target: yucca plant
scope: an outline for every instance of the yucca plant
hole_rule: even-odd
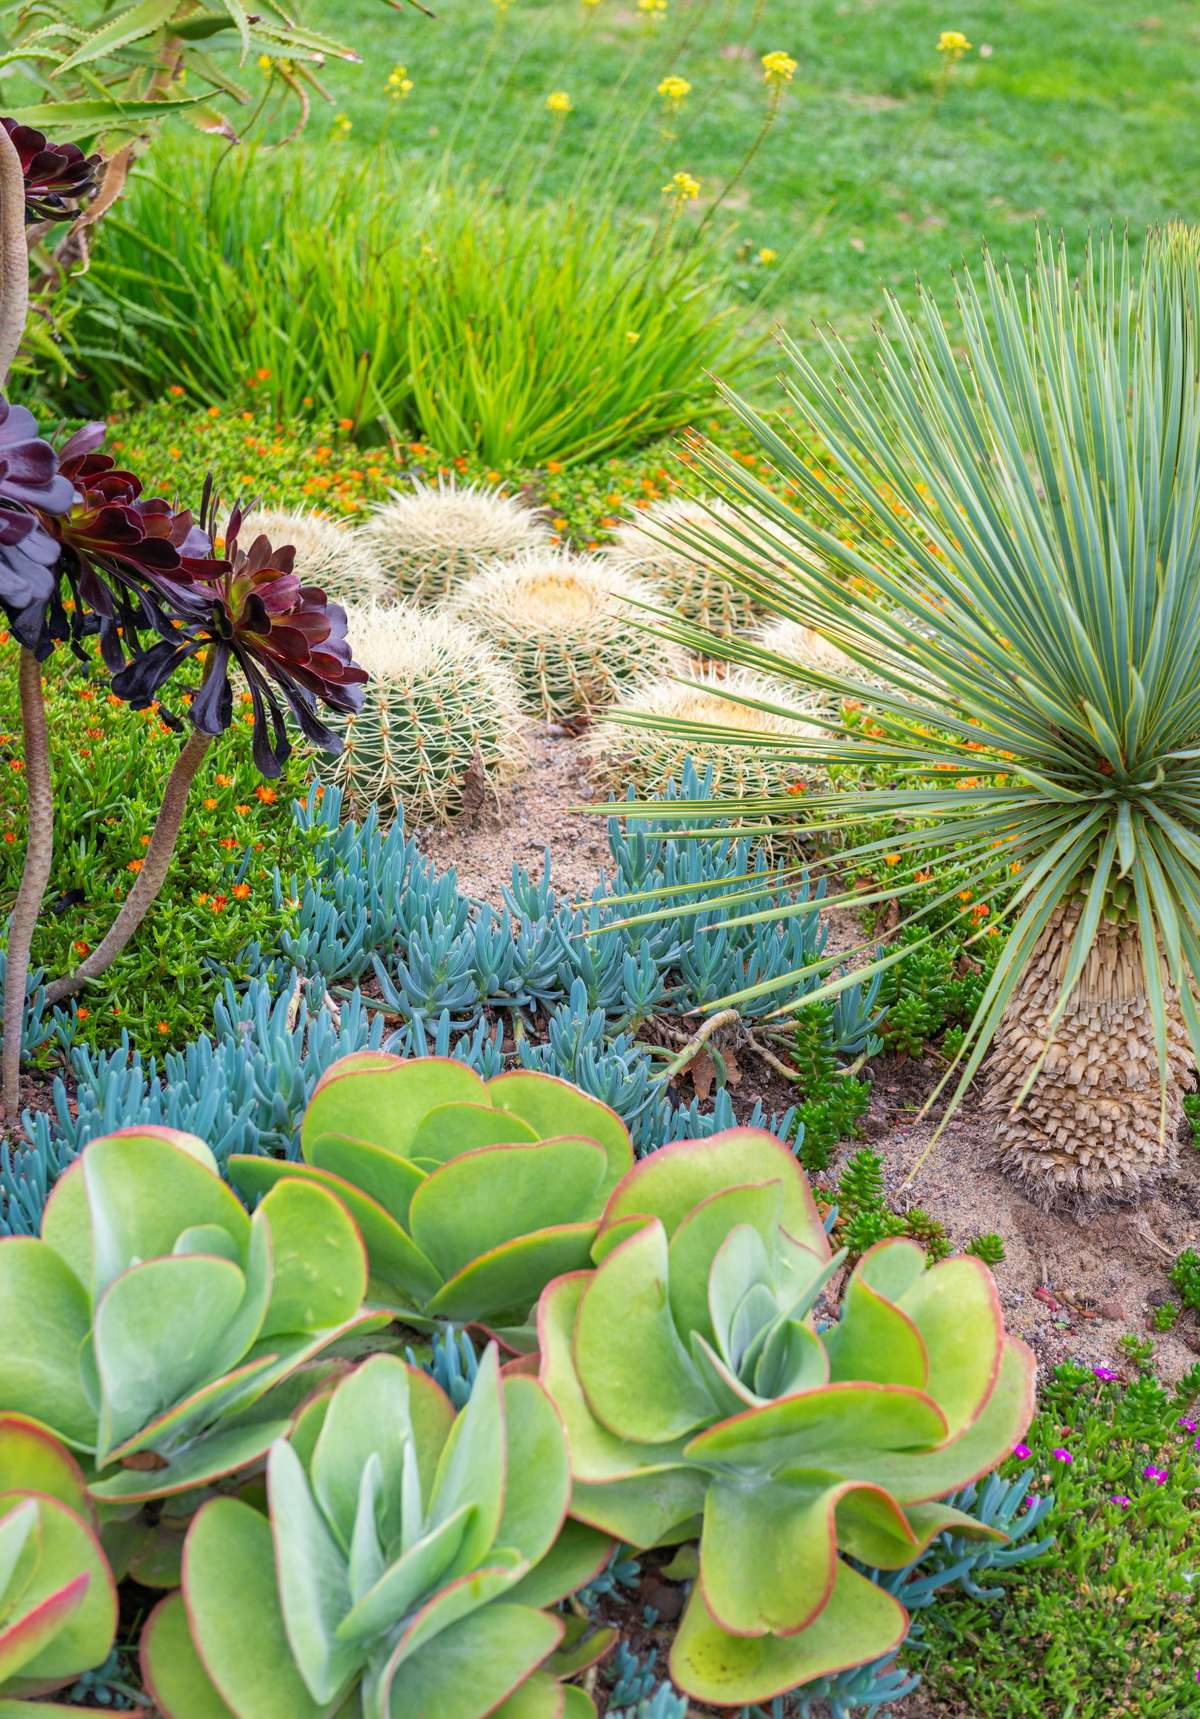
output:
[[[709,449],[702,457],[714,481],[742,510],[741,543],[723,557],[731,580],[771,612],[809,627],[849,655],[851,668],[784,659],[751,642],[715,640],[678,621],[661,625],[668,638],[872,708],[869,722],[826,716],[808,749],[815,763],[850,767],[849,786],[805,798],[810,827],[845,839],[843,905],[898,896],[900,948],[878,952],[873,937],[854,979],[908,955],[948,913],[974,935],[1004,938],[995,969],[959,1053],[934,1096],[950,1087],[953,1108],[992,1047],[986,1102],[999,1109],[1002,1163],[1039,1193],[1131,1198],[1168,1164],[1200,1038],[1194,991],[1200,968],[1200,464],[1200,238],[1190,230],[1151,233],[1140,268],[1112,241],[1090,250],[1077,281],[1064,251],[1041,244],[1028,276],[984,259],[981,275],[959,278],[951,323],[924,290],[912,316],[893,303],[869,370],[831,336],[820,366],[784,339],[794,417],[830,451],[830,469],[813,469],[789,434],[735,398],[732,403],[794,495],[795,508],[744,467]],[[839,976],[801,996],[799,971],[713,1004],[722,1007],[774,990],[784,1011],[832,994],[850,981]],[[762,568],[756,509],[792,540],[786,572]],[[932,892],[912,878],[915,852],[953,859],[956,881]],[[740,824],[791,812],[784,796],[726,802]],[[699,808],[677,801],[655,811],[686,822]],[[875,861],[886,880],[879,890],[863,877]]]

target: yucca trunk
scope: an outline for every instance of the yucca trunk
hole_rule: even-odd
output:
[[[997,1032],[989,1068],[985,1108],[1004,1109],[998,1132],[1000,1166],[1036,1194],[1082,1199],[1132,1200],[1174,1163],[1184,1090],[1191,1085],[1194,1062],[1178,1001],[1161,960],[1167,1007],[1169,1073],[1163,1130],[1158,1065],[1137,927],[1104,925],[1072,995],[1038,1079],[1018,1111],[1010,1108],[1046,1043],[1046,1026],[1062,987],[1076,910],[1064,910],[1047,927]]]

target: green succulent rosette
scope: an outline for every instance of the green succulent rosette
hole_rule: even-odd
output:
[[[231,1180],[250,1197],[299,1177],[334,1193],[355,1217],[369,1253],[371,1302],[419,1325],[439,1318],[497,1329],[514,1347],[532,1347],[531,1311],[548,1281],[587,1265],[606,1201],[635,1162],[628,1132],[616,1113],[561,1078],[522,1070],[486,1080],[452,1058],[401,1059],[381,1052],[360,1052],[335,1062],[318,1083],[303,1120],[299,1163],[236,1155],[228,1162]]]
[[[310,1366],[334,1345],[373,1320],[361,1311],[367,1281],[365,1249],[351,1216],[328,1191],[296,1181],[273,1190],[251,1217],[220,1177],[213,1154],[200,1139],[171,1129],[143,1126],[93,1140],[60,1179],[45,1206],[41,1236],[0,1240],[0,1305],[21,1312],[7,1321],[0,1352],[0,1406],[41,1423],[83,1458],[92,1498],[108,1506],[131,1505],[190,1491],[254,1465],[287,1428]]]
[[[565,1275],[548,1287],[539,1304],[540,1378],[565,1420],[571,1452],[574,1515],[641,1548],[699,1536],[699,1574],[673,1645],[670,1674],[680,1689],[708,1704],[742,1706],[883,1655],[902,1642],[909,1622],[903,1606],[855,1567],[903,1568],[944,1531],[990,1533],[939,1500],[998,1465],[1024,1431],[1033,1413],[1034,1360],[1023,1344],[1006,1336],[994,1281],[982,1261],[961,1255],[929,1268],[923,1251],[908,1239],[885,1240],[863,1256],[845,1286],[840,1320],[823,1326],[814,1313],[845,1255],[833,1256],[804,1174],[787,1148],[765,1131],[733,1130],[704,1141],[666,1146],[638,1164],[613,1192],[594,1246],[594,1269]]]
[[[570,1478],[563,1426],[542,1387],[530,1376],[501,1377],[495,1344],[484,1355],[468,1402],[458,1415],[435,1381],[392,1356],[375,1355],[307,1406],[289,1439],[276,1442],[268,1458],[267,1516],[238,1499],[216,1498],[199,1510],[185,1542],[182,1591],[161,1602],[146,1624],[141,1650],[145,1682],[165,1719],[369,1719],[595,1719],[585,1692],[559,1680],[590,1661],[578,1643],[564,1653],[565,1620],[542,1609],[594,1576],[612,1548],[607,1538],[567,1520]],[[590,1646],[598,1654],[611,1638],[601,1631]]]

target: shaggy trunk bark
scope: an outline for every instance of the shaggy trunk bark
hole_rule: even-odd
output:
[[[141,868],[110,929],[100,943],[73,972],[46,987],[47,1004],[57,1003],[76,992],[89,980],[103,973],[129,942],[152,905],[169,870],[192,781],[211,744],[211,737],[193,730],[178,755],[165,788],[160,809]]]
[[[1061,1022],[1042,1071],[1019,1111],[1010,1109],[1032,1065],[1045,1047],[1047,1023],[1059,993],[1077,913],[1068,909],[1048,925],[999,1027],[989,1067],[985,1107],[1006,1110],[998,1129],[999,1165],[1039,1197],[1133,1201],[1174,1162],[1184,1092],[1192,1081],[1193,1056],[1179,1006],[1160,957],[1167,1003],[1168,1071],[1165,1133],[1160,1131],[1160,1084],[1151,1013],[1145,993],[1138,928],[1103,926]]]
[[[19,1104],[19,1070],[27,984],[32,937],[50,873],[53,853],[53,802],[47,729],[40,666],[34,655],[22,647],[19,658],[19,687],[23,734],[28,828],[25,862],[8,929],[3,1034],[2,1079],[3,1113],[10,1119],[16,1116]]]

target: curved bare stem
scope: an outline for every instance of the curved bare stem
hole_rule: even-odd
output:
[[[152,835],[141,869],[106,936],[72,973],[53,982],[46,990],[47,1004],[55,1004],[78,991],[85,983],[103,973],[129,942],[158,895],[173,856],[190,788],[198,769],[212,743],[210,736],[193,731],[177,756],[166,785]]]
[[[19,660],[19,687],[23,734],[28,824],[25,864],[9,924],[7,949],[3,1033],[2,1083],[3,1111],[8,1118],[15,1117],[19,1104],[19,1071],[29,960],[33,933],[50,874],[53,852],[53,803],[46,718],[40,665],[32,652],[22,648]]]
[[[24,179],[19,156],[8,134],[0,126],[0,386],[4,385],[25,331],[29,300],[29,265],[25,223],[25,196]]]

